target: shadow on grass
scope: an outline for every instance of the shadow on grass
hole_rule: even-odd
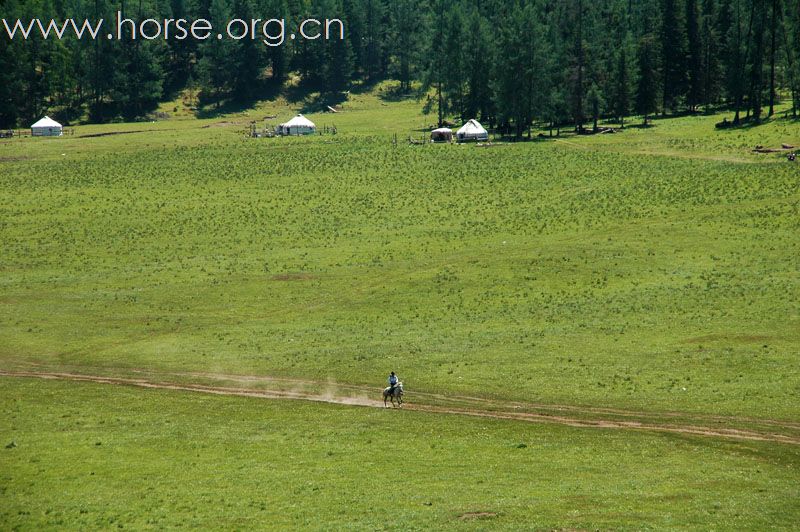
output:
[[[370,93],[380,84],[381,80],[362,80],[359,82],[354,82],[349,90],[354,94],[358,94],[358,95]]]
[[[643,129],[645,130],[653,128],[657,126],[651,122],[646,123],[648,124],[641,123],[635,124],[627,124],[623,127],[625,128],[620,128],[621,132],[627,129]]]
[[[350,91],[341,91],[325,92],[318,84],[301,82],[285,88],[283,94],[290,104],[299,106],[299,112],[304,114],[330,111],[327,107],[333,107],[346,101]]]
[[[416,91],[410,88],[406,89],[401,88],[401,85],[398,83],[387,86],[378,91],[378,97],[381,101],[394,103],[406,101],[420,101],[420,96],[419,91]]]
[[[326,112],[330,111],[329,107],[332,108],[346,101],[349,93],[341,92],[336,92],[334,93],[318,93],[305,101],[301,108],[301,113],[307,113]]]
[[[738,123],[728,117],[724,117],[723,121],[716,124],[715,127],[719,130],[747,130],[776,122],[781,123],[793,123],[800,122],[800,115],[793,114],[792,108],[784,111],[774,113],[771,117],[763,114],[761,118],[757,119],[751,116],[747,116],[739,119]],[[735,113],[736,112],[728,108],[727,112]]]
[[[774,121],[783,124],[787,123],[789,124],[800,123],[800,114],[794,115],[791,114],[791,110],[788,110],[780,114],[783,116],[778,116],[777,117],[778,113],[776,113],[776,117],[771,119]]]
[[[311,84],[302,82],[285,87],[283,93],[288,103],[295,104],[303,103],[311,99],[315,93],[319,93],[319,89]]]
[[[711,449],[726,453],[734,453],[748,456],[754,459],[784,465],[794,464],[800,457],[800,450],[796,446],[786,445],[771,445],[764,442],[742,441],[720,438],[711,438],[698,435],[662,432],[657,434],[659,439],[670,442],[671,445],[694,449],[699,447]]]
[[[252,94],[246,97],[224,96],[215,101],[207,101],[203,102],[201,108],[195,113],[197,118],[203,119],[214,118],[229,114],[241,113],[252,109],[259,101],[268,100],[272,100],[281,94],[281,84],[276,82],[265,82],[258,87]]]

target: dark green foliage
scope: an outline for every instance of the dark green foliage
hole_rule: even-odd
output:
[[[575,122],[577,132],[581,131],[585,120],[584,105],[586,58],[586,53],[584,39],[584,5],[583,0],[574,0],[575,4],[574,19],[571,21],[575,29],[572,38],[573,42],[572,55],[572,70],[568,76],[571,87],[571,102],[572,116]]]
[[[21,44],[0,38],[0,126],[5,127],[18,123],[22,109],[21,97],[24,86],[24,82],[20,75],[16,75],[20,68],[19,63],[21,58],[20,51]]]
[[[782,93],[790,93],[796,102],[800,93],[800,6],[799,0],[564,0],[492,0],[478,3],[466,0],[151,0],[6,0],[0,3],[0,15],[9,21],[84,19],[113,23],[117,9],[130,19],[209,19],[215,24],[212,37],[205,39],[106,40],[105,29],[99,39],[42,39],[35,30],[31,39],[0,37],[0,127],[23,125],[47,113],[65,120],[104,121],[145,117],[161,100],[172,99],[199,82],[201,102],[215,106],[225,102],[247,105],[266,96],[267,85],[277,88],[294,72],[307,89],[338,99],[354,84],[372,84],[385,79],[399,80],[399,94],[409,94],[416,79],[426,108],[436,113],[438,123],[477,117],[518,137],[539,121],[558,127],[569,123],[582,130],[587,118],[622,118],[632,110],[665,113],[725,103],[735,110],[736,123],[742,110],[758,121],[764,104],[772,115]],[[252,38],[217,40],[216,35],[232,19],[285,19],[284,40],[280,46],[266,46],[260,33]],[[341,20],[345,38],[291,39],[305,18]],[[642,94],[643,89],[659,91],[659,95]]]
[[[411,87],[411,82],[420,60],[420,51],[419,40],[425,37],[425,20],[419,17],[422,7],[420,0],[396,0],[390,3],[392,26],[392,32],[389,44],[391,50],[390,55],[390,69],[389,74],[400,81],[400,88],[402,92],[408,92]],[[350,29],[350,36],[353,40],[353,26],[351,22]]]
[[[530,6],[526,8],[518,7],[512,12],[511,18],[513,22],[502,28],[498,37],[498,56],[504,59],[496,65],[495,76],[496,80],[495,89],[499,122],[509,132],[520,138],[525,129],[531,125],[535,116],[540,96],[543,92],[541,86],[544,80],[540,73],[547,71],[544,61],[544,48],[540,38],[541,30],[537,26],[536,14]]]
[[[326,61],[324,65],[324,88],[331,93],[336,93],[346,90],[352,77],[354,68],[352,51],[350,41],[346,40],[333,39],[333,40],[322,41],[325,47]],[[327,6],[324,12],[327,18],[334,18],[336,12],[341,12],[341,7]]]
[[[766,30],[768,8],[765,0],[752,0],[751,6],[750,25],[748,37],[748,43],[749,92],[748,97],[749,109],[752,113],[752,118],[756,121],[760,120],[761,116],[764,85],[764,58]]]
[[[465,42],[467,47],[463,57],[467,83],[464,105],[462,111],[462,118],[468,119],[478,117],[482,120],[490,120],[494,117],[493,98],[491,87],[491,70],[492,58],[490,54],[492,41],[488,24],[480,15],[476,7],[470,14],[466,25],[468,33]]]
[[[701,39],[703,50],[702,62],[703,74],[703,100],[706,106],[719,101],[722,82],[721,32],[719,26],[719,10],[717,0],[704,0],[704,13],[702,18]]]
[[[639,114],[643,115],[644,119],[644,124],[647,125],[648,115],[656,111],[657,107],[657,85],[655,65],[655,48],[653,36],[646,36],[639,42],[638,59],[639,79],[637,88],[636,99],[636,109]]]
[[[685,21],[681,15],[678,0],[663,0],[663,6],[660,31],[661,46],[662,86],[663,93],[662,106],[662,113],[666,114],[668,110],[675,108],[678,100],[685,91],[688,71],[687,64],[687,50]]]
[[[704,99],[703,52],[704,52],[703,45],[701,38],[700,15],[698,0],[686,0],[686,30],[688,47],[687,50],[687,59],[688,63],[686,66],[688,77],[687,106],[690,110],[694,110]]]
[[[200,64],[201,85],[206,98],[212,97],[218,105],[222,94],[233,88],[231,72],[231,65],[236,64],[236,46],[234,42],[226,39],[217,40],[212,37],[203,43],[201,47],[202,57]],[[212,0],[210,8],[210,21],[215,25],[221,24],[230,18],[230,12],[227,0]]]
[[[800,0],[786,0],[785,5],[785,9],[782,13],[782,27],[784,31],[784,50],[787,58],[789,83],[793,98],[793,116],[800,114]]]
[[[620,49],[618,56],[617,68],[614,74],[615,84],[615,90],[613,95],[614,113],[624,128],[624,118],[630,114],[630,77],[628,61],[627,43],[623,43]]]

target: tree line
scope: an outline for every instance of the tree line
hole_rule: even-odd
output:
[[[0,17],[10,21],[36,18],[114,20],[117,10],[130,19],[208,19],[218,28],[234,18],[284,18],[289,33],[304,19],[339,18],[345,26],[345,39],[288,39],[280,46],[270,47],[258,40],[66,39],[12,39],[0,34],[0,128],[24,125],[46,113],[67,122],[86,120],[93,122],[138,119],[187,89],[199,95],[202,105],[255,102],[292,81],[334,103],[351,86],[395,79],[402,94],[417,94],[441,124],[450,119],[478,118],[513,135],[523,136],[534,123],[582,130],[595,127],[602,116],[623,122],[631,115],[643,116],[646,124],[652,115],[700,111],[723,105],[732,109],[732,124],[772,115],[781,98],[792,98],[794,115],[800,103],[800,0],[194,0],[0,0]]]

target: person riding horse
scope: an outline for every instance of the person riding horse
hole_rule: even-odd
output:
[[[399,379],[395,372],[391,372],[388,379],[389,386],[383,390],[384,406],[387,406],[387,402],[390,398],[393,406],[395,406],[395,401],[398,407],[401,407],[403,403],[403,384]]]

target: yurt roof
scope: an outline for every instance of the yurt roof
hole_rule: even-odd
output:
[[[449,128],[443,127],[441,128],[433,129],[431,133],[448,133],[452,134],[452,130]]]
[[[280,125],[284,127],[309,127],[314,128],[315,124],[301,114],[299,114],[293,118],[285,123]]]
[[[53,120],[47,116],[44,117],[32,125],[31,128],[50,128],[63,127],[59,123]]]
[[[486,133],[486,131],[481,125],[481,124],[474,119],[471,119],[466,123],[458,130],[457,134],[480,133]]]

